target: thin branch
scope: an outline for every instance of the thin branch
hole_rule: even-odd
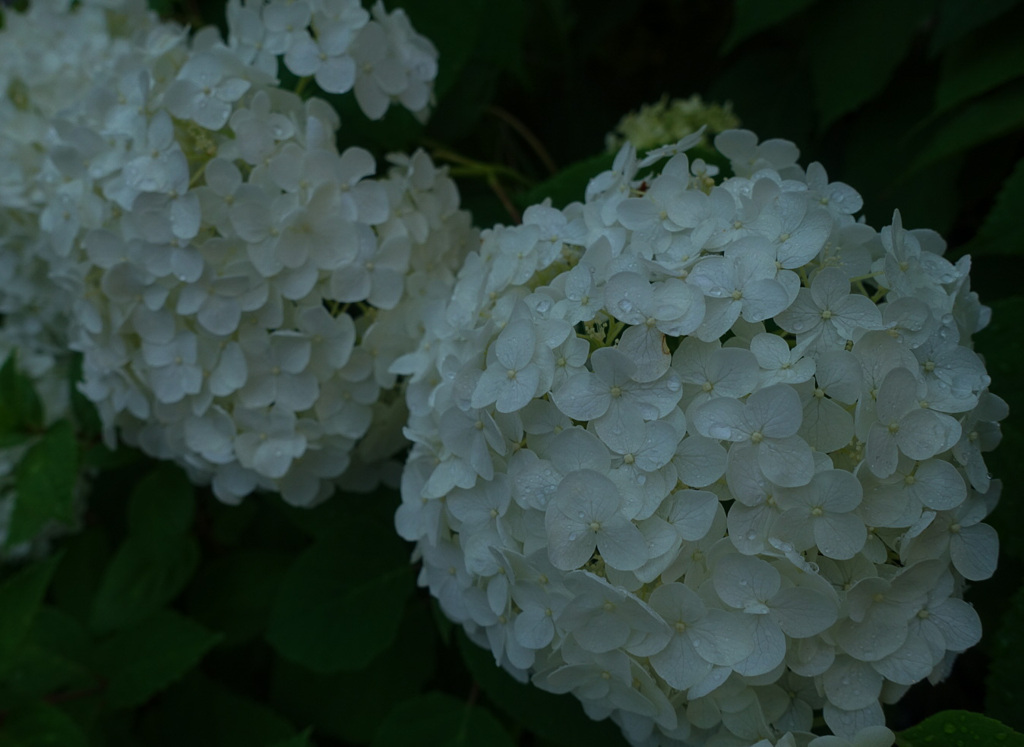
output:
[[[558,170],[557,166],[552,158],[537,136],[520,120],[506,110],[495,105],[489,105],[485,111],[503,121],[519,134],[526,142],[538,157],[550,174],[555,174]]]

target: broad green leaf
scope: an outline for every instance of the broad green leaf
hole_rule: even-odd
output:
[[[37,561],[20,570],[0,583],[0,675],[8,671],[15,661],[19,649],[28,635],[54,571],[60,561],[60,556],[56,556],[43,561]]]
[[[41,702],[6,712],[0,725],[0,747],[88,747],[89,741],[85,734],[74,721],[58,707]]]
[[[33,699],[61,691],[98,692],[100,684],[91,671],[92,640],[79,622],[69,615],[53,607],[44,605],[37,612],[31,629],[16,653],[14,662],[6,676],[0,679],[0,702],[10,696],[17,701],[24,702],[26,697]]]
[[[897,736],[897,747],[992,747],[997,744],[1001,747],[1024,747],[1024,736],[996,720],[980,714],[961,710],[949,710],[935,714],[917,725],[901,732]]]
[[[771,3],[760,0],[736,0],[734,4],[734,20],[732,30],[722,46],[722,53],[728,52],[747,38],[779,24],[813,4],[816,0],[775,0]]]
[[[312,747],[312,743],[310,740],[312,729],[306,729],[305,731],[287,739],[273,743],[270,747]]]
[[[938,21],[930,43],[930,52],[937,53],[948,45],[995,19],[1019,3],[1019,0],[987,0],[980,2],[969,0],[941,0],[939,7]]]
[[[199,562],[200,554],[196,541],[190,536],[180,536],[155,543],[145,538],[129,536],[116,552],[106,570],[94,601],[91,623],[96,631],[105,631],[134,624],[173,600],[185,586],[195,571]]]
[[[427,744],[437,747],[474,747],[481,744],[490,747],[514,747],[514,742],[498,721],[487,710],[439,692],[431,692],[405,702],[394,708],[377,733],[372,743],[373,747],[406,747],[413,744]]]
[[[111,707],[118,708],[140,705],[190,671],[222,637],[192,620],[170,610],[160,610],[133,627],[117,632],[100,645],[97,656],[103,666],[102,675],[109,684],[104,694],[107,702]]]
[[[102,580],[106,568],[112,554],[112,550],[105,530],[98,526],[88,526],[80,533],[68,538],[64,545],[64,550],[66,561],[61,564],[54,576],[51,592],[54,603],[61,609],[73,615],[81,622],[89,622],[94,598]]]
[[[1020,373],[1024,368],[1024,338],[1018,333],[1024,323],[1024,298],[1017,296],[991,302],[992,320],[989,326],[975,336],[975,348],[984,358],[987,371],[992,379],[991,390],[1006,400],[1010,407],[1010,416],[1000,424],[1003,435],[1002,441],[994,451],[984,454],[985,463],[992,475],[1004,482],[1004,495],[987,522],[1000,531],[1002,538],[1001,553],[1024,559],[1024,543],[1009,540],[1024,524],[1024,502],[1013,499],[1015,487],[1024,481],[1024,461],[1019,457],[1024,451],[1024,424],[1020,416],[1024,409],[1024,391],[1019,385]]]
[[[586,188],[592,178],[612,167],[616,154],[603,153],[565,167],[558,173],[531,189],[519,198],[518,202],[523,207],[539,203],[550,197],[555,208],[562,208],[574,201],[582,202],[585,197]]]
[[[974,100],[971,105],[946,118],[931,128],[933,133],[910,168],[911,172],[955,154],[969,151],[977,146],[1013,132],[1024,125],[1024,80],[1002,87],[989,95]]]
[[[428,131],[435,140],[446,142],[456,142],[473,134],[486,109],[495,98],[500,73],[497,68],[486,64],[472,64],[467,66],[439,103],[429,122]]]
[[[395,705],[416,695],[434,674],[438,644],[426,603],[413,603],[408,606],[400,629],[391,646],[359,672],[341,672],[329,675],[319,674],[281,659],[273,672],[270,701],[298,723],[312,724],[318,733],[336,738],[345,743],[364,744],[369,743],[380,724]]]
[[[13,663],[4,677],[0,677],[0,711],[5,701],[23,702],[62,691],[99,692],[101,685],[91,671],[92,642],[87,632],[77,620],[56,608],[44,605],[37,612],[30,631],[15,653]]]
[[[1011,413],[1019,414],[1024,406],[1024,392],[1018,384],[1020,372],[1024,369],[1024,337],[1019,333],[1024,320],[1024,297],[1017,296],[997,300],[989,304],[992,310],[992,318],[988,326],[974,337],[975,348],[985,358],[986,368],[993,381],[990,389],[1010,403]]]
[[[283,717],[267,706],[196,671],[189,674],[162,694],[157,704],[146,712],[139,731],[141,739],[149,747],[177,747],[184,744],[190,747],[265,747],[296,737],[296,729]]]
[[[1017,162],[1013,171],[1000,188],[994,205],[987,215],[977,237],[965,248],[972,254],[990,253],[999,254],[1024,254],[1024,177],[1024,158]]]
[[[617,727],[609,721],[597,722],[592,720],[583,712],[578,700],[568,694],[558,695],[542,691],[531,685],[519,683],[495,663],[491,653],[475,645],[460,631],[458,636],[459,648],[463,659],[477,683],[492,702],[509,716],[537,735],[562,747],[592,747],[621,745],[621,735]]]
[[[369,120],[361,110],[353,95],[331,95],[317,92],[318,96],[329,102],[339,113],[343,125],[338,132],[338,144],[340,150],[354,145],[374,151],[379,157],[391,152],[411,152],[422,135],[424,127],[410,112],[400,105],[394,103],[380,120]]]
[[[1024,53],[1021,49],[1021,36],[1024,31],[1024,24],[1018,23],[994,24],[991,31],[971,37],[952,49],[944,56],[941,75],[936,93],[936,111],[942,112],[987,92],[1015,78],[1024,76]]]
[[[44,417],[42,404],[30,379],[17,370],[16,353],[10,353],[0,369],[0,432],[19,431],[30,432],[42,429]]]
[[[62,419],[49,428],[38,441],[29,448],[15,469],[16,487],[16,500],[11,518],[7,544],[12,545],[32,539],[50,522],[69,524],[75,522],[74,489],[77,478],[77,444],[71,424]]]
[[[485,17],[485,5],[490,5],[492,0],[438,0],[402,0],[400,7],[406,12],[415,29],[429,39],[439,51],[438,75],[435,81],[434,92],[438,100],[443,97],[462,73],[479,41],[486,44],[489,37],[488,33],[481,34],[481,27]]]
[[[225,634],[225,644],[234,645],[261,636],[265,630],[277,591],[291,560],[290,556],[281,552],[239,549],[205,564],[187,591],[186,602],[188,613],[205,625]]]
[[[986,682],[986,692],[985,709],[987,714],[1020,731],[1024,731],[1024,715],[1019,707],[1024,697],[1024,678],[1020,677],[1024,669],[1024,652],[1020,644],[1020,636],[1024,626],[1024,587],[1022,585],[1010,599],[1000,620],[998,628],[989,634],[990,659],[989,672]]]
[[[782,137],[800,144],[808,141],[815,124],[814,97],[808,94],[812,87],[811,72],[799,45],[750,45],[710,83],[707,91],[709,100],[730,101],[744,126],[759,134],[763,138]],[[785,85],[765,85],[765,81],[785,81]]]
[[[881,91],[906,55],[925,18],[925,3],[920,0],[910,0],[894,3],[889,0],[863,0],[857,3],[830,3],[817,6],[814,26],[806,36],[813,85],[820,125],[823,129],[843,115],[859,107]]]
[[[406,601],[414,586],[414,571],[407,561],[397,565],[380,565],[380,558],[370,546],[357,553],[343,538],[323,538],[300,556],[285,575],[271,614],[267,638],[281,656],[315,671],[323,673],[362,668],[391,643],[398,628]]]
[[[520,0],[488,0],[483,19],[484,23],[481,43],[477,43],[477,55],[483,60],[501,70],[509,71],[523,81],[525,74],[525,69],[523,65],[523,35],[526,28],[528,5]]]
[[[167,540],[177,540],[190,529],[195,513],[195,499],[193,486],[179,467],[163,462],[137,483],[129,499],[128,510],[128,527],[130,535],[141,540],[157,543]]]

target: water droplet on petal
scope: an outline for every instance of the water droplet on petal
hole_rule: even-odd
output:
[[[581,510],[579,513],[578,511],[578,518],[582,520],[583,518],[584,520],[584,514]]]
[[[574,541],[578,537],[577,533],[573,532],[568,537],[568,538],[570,542]]]
[[[636,477],[636,483],[641,486],[645,484],[646,480],[646,476],[645,476],[641,474]]]
[[[756,540],[757,536],[757,534],[755,531],[751,531],[747,533],[746,538],[748,541],[752,541]]]
[[[623,300],[618,303],[619,309],[626,313],[631,312],[633,308],[633,304],[628,300]]]

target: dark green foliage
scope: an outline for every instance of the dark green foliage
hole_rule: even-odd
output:
[[[967,711],[951,710],[934,715],[916,726],[901,733],[897,743],[898,747],[989,747],[995,745],[1010,747],[1024,747],[1024,735],[1014,731],[1000,722],[977,713]]]
[[[284,658],[321,673],[361,669],[389,645],[398,629],[407,597],[412,592],[414,575],[404,544],[397,537],[379,507],[393,505],[384,493],[369,500],[350,497],[348,519],[335,531],[329,531],[298,557],[285,575],[269,620],[268,640]]]
[[[13,545],[34,538],[50,521],[69,525],[74,523],[74,488],[78,475],[77,444],[71,424],[65,419],[55,424],[38,437],[18,464],[15,472],[17,500],[12,516],[7,543]]]
[[[515,743],[497,720],[486,710],[449,695],[437,692],[430,692],[400,704],[391,711],[379,729],[372,743],[373,747],[404,747],[415,743],[436,745],[440,747],[471,747],[475,745],[488,745],[492,747],[512,747]]]
[[[454,175],[478,226],[515,222],[524,208],[549,197],[557,207],[582,198],[588,179],[612,163],[603,139],[624,113],[665,95],[731,102],[742,123],[763,137],[795,140],[805,163],[815,160],[863,194],[868,222],[883,226],[899,207],[908,228],[933,227],[949,239],[951,257],[973,254],[972,287],[993,310],[993,323],[975,339],[998,392],[1012,407],[1001,448],[985,458],[1005,492],[990,520],[1003,537],[1001,568],[991,581],[971,585],[967,597],[981,615],[986,636],[946,684],[917,686],[887,714],[902,747],[1022,744],[1021,634],[1024,618],[1022,510],[1024,326],[1024,6],[1019,0],[872,0],[857,3],[739,0],[389,0],[387,7],[401,6],[441,52],[435,109],[426,125],[396,106],[380,122],[368,122],[350,96],[327,97],[342,116],[339,146],[360,145],[378,155],[423,147]],[[417,745],[599,747],[625,744],[616,726],[587,719],[572,696],[555,696],[515,681],[444,618],[423,590],[416,590],[410,547],[395,536],[392,517],[400,499],[393,491],[337,496],[313,509],[286,507],[274,496],[251,496],[239,508],[222,505],[174,466],[153,464],[132,449],[103,447],[96,410],[75,388],[79,373],[70,371],[71,419],[47,423],[45,404],[11,354],[0,365],[0,446],[24,450],[11,483],[19,498],[4,551],[51,528],[77,527],[48,551],[0,566],[0,747],[314,747]],[[152,1],[154,8],[187,24],[223,23],[225,2]]]

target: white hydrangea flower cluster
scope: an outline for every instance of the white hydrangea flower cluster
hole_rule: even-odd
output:
[[[55,209],[48,206],[49,191],[39,183],[45,164],[46,139],[52,118],[98,75],[105,75],[114,60],[130,47],[126,29],[146,29],[157,22],[143,1],[122,3],[116,12],[94,2],[85,3],[72,13],[70,0],[33,3],[25,13],[6,11],[0,35],[0,92],[0,177],[0,360],[18,349],[20,367],[41,388],[50,423],[67,410],[66,366],[68,357],[66,327],[71,305],[66,295],[56,292],[40,250],[45,242],[43,234],[54,222]]]
[[[49,274],[73,303],[69,347],[83,354],[83,392],[96,404],[111,442],[116,434],[155,457],[179,461],[197,482],[210,482],[219,499],[234,503],[257,488],[277,491],[290,503],[306,505],[326,497],[349,466],[355,445],[368,434],[376,410],[388,435],[370,438],[359,454],[369,462],[401,449],[401,410],[381,392],[396,386],[388,364],[415,344],[419,308],[437,294],[447,295],[462,255],[478,241],[450,178],[422,152],[397,158],[386,176],[374,179],[376,160],[363,148],[335,149],[338,115],[323,101],[279,89],[275,78],[209,28],[192,35],[169,23],[142,30],[50,123],[38,182],[48,204],[41,216]],[[381,17],[379,28],[408,30],[401,14]],[[316,13],[347,8],[350,3],[325,3]]]
[[[72,301],[49,278],[49,264],[45,260],[46,233],[54,224],[61,207],[48,205],[49,189],[39,181],[45,169],[47,137],[52,119],[98,76],[107,75],[114,61],[130,48],[129,36],[157,24],[143,0],[119,3],[116,8],[96,1],[82,3],[72,13],[70,0],[34,1],[24,13],[6,9],[0,35],[0,90],[4,95],[0,97],[0,363],[16,354],[19,371],[30,378],[41,399],[47,426],[70,415],[68,327]],[[8,522],[15,506],[14,471],[31,442],[0,449],[0,548],[6,543]],[[50,538],[68,529],[54,523],[33,540],[0,551],[5,560],[44,551]]]
[[[324,92],[339,94],[353,91],[359,106],[370,119],[381,119],[393,101],[399,102],[421,120],[426,119],[437,72],[438,52],[431,42],[413,29],[406,13],[401,8],[388,13],[380,0],[367,12],[358,0],[244,0],[230,0],[226,9],[230,29],[229,44],[243,61],[270,75],[277,75],[279,57],[289,71],[300,78],[311,77]]]
[[[1006,404],[988,391],[989,377],[970,340],[989,317],[969,288],[969,258],[948,262],[936,232],[903,229],[898,212],[881,232],[854,218],[863,201],[849,185],[829,181],[820,163],[801,169],[795,145],[732,129],[714,140],[736,175],[719,179],[716,167],[685,155],[700,133],[637,160],[631,145],[622,148],[612,169],[591,181],[584,201],[559,210],[541,204],[526,210],[522,225],[484,231],[481,249],[467,258],[448,304],[434,316],[419,351],[396,360],[394,371],[409,375],[410,452],[395,524],[423,564],[419,580],[439,601],[443,611],[512,673],[550,692],[575,694],[591,717],[615,719],[633,745],[892,744],[880,703],[896,701],[914,682],[944,677],[954,657],[980,639],[980,618],[961,597],[966,583],[991,576],[997,557],[997,534],[982,521],[995,504],[1000,486],[986,471],[982,454],[995,446]],[[836,735],[811,741],[816,712]]]

